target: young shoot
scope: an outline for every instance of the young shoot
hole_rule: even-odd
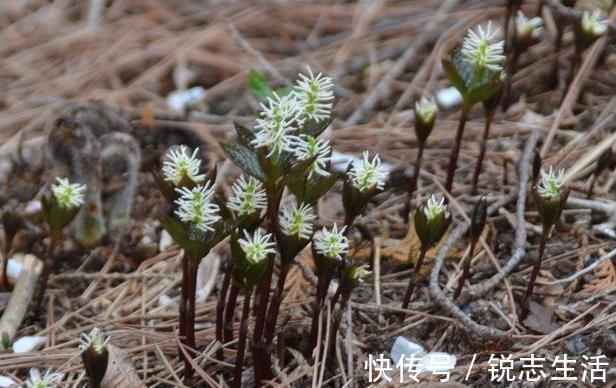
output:
[[[239,179],[232,185],[232,194],[227,203],[227,207],[234,211],[237,216],[240,217],[249,216],[259,212],[266,207],[267,203],[266,193],[261,183],[252,177],[247,180],[245,178],[242,174]]]
[[[198,157],[199,153],[199,148],[195,149],[191,155],[187,146],[182,145],[178,147],[170,149],[165,155],[162,169],[164,180],[169,181],[176,187],[186,185],[190,182],[196,184],[202,182],[205,178],[205,174],[199,174],[201,166],[201,159]]]
[[[83,363],[90,381],[90,385],[93,387],[99,387],[107,369],[108,363],[108,354],[107,345],[109,338],[103,331],[95,327],[89,334],[82,333],[79,347]]]
[[[183,222],[192,224],[197,229],[203,232],[214,231],[212,225],[221,219],[218,214],[219,206],[212,202],[212,198],[214,194],[214,188],[211,182],[207,182],[203,185],[199,185],[191,189],[184,187],[175,189],[181,195],[175,202],[178,207],[175,211],[175,215]]]
[[[272,97],[268,97],[267,104],[262,103],[260,117],[256,119],[257,124],[255,128],[258,130],[255,134],[255,138],[250,143],[257,148],[265,148],[269,151],[267,156],[278,155],[283,151],[290,152],[294,151],[294,142],[296,138],[294,134],[297,129],[296,122],[301,118],[301,111],[300,106],[293,93],[288,94],[282,97],[275,92]]]
[[[347,238],[344,234],[346,226],[339,230],[338,229],[335,223],[332,228],[323,227],[321,231],[316,235],[313,241],[314,246],[317,253],[327,259],[334,260],[341,260],[348,250],[349,246],[349,242]]]
[[[316,218],[313,208],[308,204],[301,204],[299,207],[295,204],[289,207],[284,207],[279,217],[279,223],[282,233],[287,236],[293,236],[303,240],[307,240],[311,238],[313,233],[313,222]]]
[[[300,111],[304,120],[313,120],[316,124],[330,119],[334,96],[334,84],[332,79],[321,74],[314,75],[310,67],[307,67],[308,75],[299,74],[299,79],[294,87],[294,91]]]
[[[308,179],[311,179],[315,174],[324,177],[330,176],[331,174],[328,170],[331,158],[331,147],[328,140],[319,140],[309,135],[300,135],[296,140],[294,155],[300,160],[315,159],[307,168],[308,175]]]
[[[56,372],[52,372],[51,369],[46,370],[42,375],[38,368],[33,368],[29,370],[29,378],[26,380],[25,385],[26,388],[54,388],[59,387],[64,375],[63,373]]]

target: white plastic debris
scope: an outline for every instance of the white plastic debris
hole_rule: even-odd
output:
[[[443,372],[448,371],[454,369],[457,361],[456,356],[448,353],[442,352],[429,352],[422,357],[419,366],[419,370],[426,372]]]
[[[4,388],[9,387],[13,385],[17,385],[17,384],[14,380],[9,377],[1,375],[0,376],[0,388]]]
[[[7,266],[7,276],[13,280],[17,280],[19,276],[22,266],[22,262],[11,257],[8,261]]]
[[[392,347],[390,354],[391,358],[396,365],[400,360],[401,358],[405,358],[409,357],[413,355],[417,355],[425,352],[424,348],[420,345],[411,341],[403,336],[398,336],[395,341]]]
[[[38,213],[42,210],[42,206],[40,201],[38,200],[33,200],[28,202],[24,210],[24,211],[26,215],[32,215]]]
[[[172,92],[167,96],[166,101],[168,106],[173,110],[180,113],[184,113],[187,107],[191,106],[197,103],[205,97],[206,91],[203,87],[197,86],[186,90],[177,90]]]
[[[169,296],[165,294],[161,294],[159,297],[158,303],[160,307],[165,307],[170,306],[173,304],[173,300]]]
[[[45,336],[27,336],[17,339],[12,345],[14,353],[24,353],[29,352],[34,350],[41,345],[45,344],[47,337]]]
[[[462,103],[462,96],[458,90],[452,86],[447,88],[439,90],[436,95],[436,99],[439,105],[443,108],[447,109],[456,107]]]

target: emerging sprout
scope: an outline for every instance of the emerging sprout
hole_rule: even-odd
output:
[[[82,332],[80,343],[81,356],[88,376],[90,380],[90,385],[94,387],[100,386],[100,383],[104,377],[108,366],[108,352],[106,347],[109,339],[100,329],[95,328],[88,334]]]
[[[174,202],[178,205],[178,209],[174,212],[181,221],[194,224],[195,227],[202,232],[213,231],[212,225],[218,221],[220,217],[217,213],[219,209],[218,205],[211,202],[214,192],[214,188],[209,181],[204,185],[199,185],[191,189],[184,187],[175,189],[181,196]]]
[[[445,212],[447,208],[443,196],[438,201],[434,195],[432,195],[428,200],[426,205],[424,206],[423,211],[424,215],[427,217],[428,221],[432,221]]]
[[[234,211],[239,216],[244,216],[253,214],[258,211],[265,208],[267,199],[265,191],[262,187],[261,183],[252,177],[249,177],[248,182],[243,175],[232,185],[232,195],[228,202],[228,207]]]
[[[53,372],[49,369],[42,375],[37,368],[32,368],[29,372],[29,377],[27,381],[26,379],[25,386],[27,388],[49,388],[58,387],[63,377],[63,373]]]
[[[368,191],[375,188],[382,189],[385,183],[384,179],[386,175],[384,171],[381,168],[381,162],[378,154],[374,156],[372,160],[369,159],[369,151],[363,151],[363,159],[360,161],[355,161],[349,173],[352,185],[361,192]]]
[[[451,214],[443,198],[437,199],[433,194],[427,202],[421,205],[417,210],[414,217],[415,229],[420,239],[423,249],[428,249],[437,244],[448,228],[451,221]]]
[[[345,274],[345,276],[354,286],[359,283],[363,283],[365,280],[371,273],[368,269],[368,265],[362,264],[364,265],[354,265],[348,268]]]
[[[180,185],[183,179],[187,178],[188,179],[195,183],[199,183],[204,180],[205,175],[199,173],[201,165],[201,159],[198,157],[199,151],[198,147],[193,151],[192,155],[189,155],[188,147],[182,145],[178,148],[172,149],[167,152],[164,159],[162,170],[165,180],[170,181],[176,186]]]
[[[465,60],[474,66],[476,70],[487,69],[498,72],[503,71],[503,63],[506,59],[503,54],[504,46],[504,41],[494,42],[499,30],[498,28],[492,31],[491,26],[491,21],[489,21],[485,30],[480,26],[477,27],[477,31],[469,30],[463,42],[461,52]]]
[[[328,140],[319,140],[309,135],[302,135],[296,138],[295,150],[294,153],[298,159],[302,160],[314,158],[314,162],[307,168],[309,180],[314,174],[326,177],[330,175],[328,169],[328,165],[331,159],[331,147]]]
[[[342,255],[346,254],[349,247],[349,242],[344,233],[346,227],[345,225],[339,232],[336,223],[330,231],[325,226],[314,239],[313,242],[317,253],[329,259],[333,259],[342,260]]]
[[[334,94],[333,90],[334,84],[331,78],[324,76],[320,73],[315,76],[310,68],[311,67],[307,67],[308,75],[299,74],[300,79],[298,80],[294,90],[300,110],[303,114],[303,118],[307,120],[314,120],[317,124],[330,118],[334,98]]]
[[[52,184],[51,189],[54,196],[59,206],[65,209],[80,207],[84,202],[83,194],[87,188],[85,184],[70,183],[67,178],[56,177],[56,183]]]
[[[312,222],[316,219],[313,208],[308,204],[301,204],[298,208],[295,204],[292,206],[283,208],[279,218],[279,223],[281,231],[288,236],[297,236],[301,239],[307,240],[312,236],[313,230],[313,226]]]
[[[591,40],[595,40],[602,36],[606,33],[607,29],[607,21],[603,16],[600,10],[597,9],[592,12],[586,10],[583,13],[581,21],[581,29]]]
[[[271,240],[271,234],[262,235],[261,229],[258,229],[251,237],[245,229],[244,232],[245,239],[239,239],[239,244],[245,255],[246,259],[249,263],[256,264],[262,262],[267,256],[269,254],[275,253],[274,244]]]
[[[516,31],[516,40],[521,44],[527,46],[536,42],[540,39],[543,33],[543,20],[541,17],[537,17],[527,18],[522,11],[518,11],[516,17],[515,21]]]
[[[268,96],[267,105],[261,104],[262,111],[257,121],[256,127],[258,131],[251,143],[257,148],[267,147],[270,151],[267,156],[276,155],[283,151],[292,152],[295,137],[291,133],[296,129],[294,125],[300,117],[301,111],[298,103],[293,94],[289,94],[285,96],[281,97],[275,92],[272,98]]]

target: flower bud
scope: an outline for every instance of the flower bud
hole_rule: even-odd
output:
[[[95,387],[99,387],[107,369],[109,353],[106,346],[109,339],[100,329],[95,328],[88,334],[82,333],[80,344],[81,355],[83,363],[90,381],[90,386]]]
[[[533,187],[533,192],[537,208],[544,230],[549,232],[558,220],[566,203],[569,193],[569,187],[564,184],[564,172],[562,169],[557,173],[554,172],[552,166],[547,172],[541,171],[541,182]]]
[[[485,196],[481,196],[475,205],[471,218],[470,231],[470,238],[476,241],[480,237],[482,233],[486,223],[487,213],[487,202]]]
[[[370,161],[368,151],[364,151],[362,160],[355,161],[349,169],[346,175],[343,188],[343,206],[345,211],[346,223],[348,226],[362,212],[370,199],[380,190],[384,187],[386,174],[381,167],[381,162],[378,154],[374,156]]]
[[[426,97],[422,97],[420,101],[416,102],[414,106],[415,120],[415,131],[417,139],[420,144],[424,144],[429,136],[434,126],[435,119],[438,112],[438,107],[434,99],[435,98],[427,99]]]
[[[250,289],[259,282],[260,278],[265,270],[268,262],[268,256],[275,253],[274,244],[271,240],[271,234],[262,235],[262,230],[258,229],[251,235],[244,229],[244,238],[241,240],[235,232],[232,236],[231,243],[231,250],[234,263],[232,276],[234,281],[246,289]]]
[[[447,230],[451,222],[451,214],[447,206],[444,202],[444,198],[437,199],[432,195],[426,203],[421,204],[415,212],[414,221],[415,230],[420,240],[422,249],[425,250],[429,249],[438,243]]]
[[[371,271],[368,271],[368,266],[364,264],[354,264],[349,266],[345,269],[341,284],[340,286],[343,290],[350,291],[355,288],[358,284],[362,283],[371,273]]]
[[[515,42],[516,48],[520,53],[538,42],[543,34],[543,19],[540,17],[527,18],[522,11],[518,11],[516,16],[515,23],[516,31]]]
[[[581,20],[575,29],[575,40],[576,48],[580,51],[584,50],[594,43],[598,39],[607,33],[608,26],[607,21],[603,16],[600,10],[598,9],[592,12],[588,11],[584,11]]]

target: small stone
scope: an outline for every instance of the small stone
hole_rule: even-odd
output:
[[[422,346],[402,336],[398,336],[395,341],[390,352],[390,356],[394,363],[398,363],[401,358],[407,358],[413,355],[417,355],[422,353],[425,351]]]

